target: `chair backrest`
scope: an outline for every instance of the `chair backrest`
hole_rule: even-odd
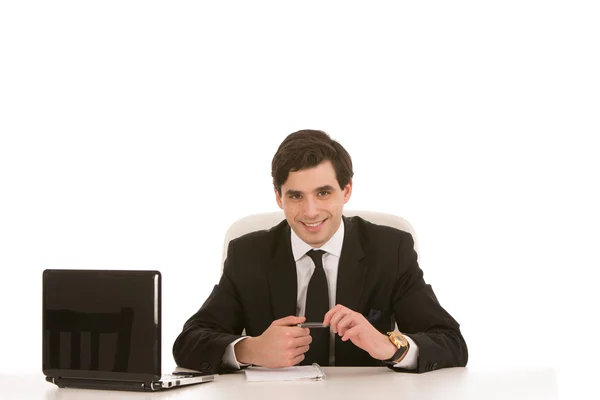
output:
[[[281,210],[276,212],[269,212],[250,215],[242,218],[234,222],[229,228],[226,233],[222,251],[222,257],[221,268],[222,270],[227,253],[228,246],[230,241],[245,234],[261,230],[269,229],[282,221],[285,217]],[[370,211],[354,210],[345,210],[344,215],[348,217],[359,216],[368,221],[377,224],[393,227],[409,233],[413,236],[415,246],[415,250],[418,254],[418,248],[416,235],[412,226],[408,221],[401,217],[395,215],[384,213]]]

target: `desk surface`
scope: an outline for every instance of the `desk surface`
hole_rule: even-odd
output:
[[[42,374],[26,376],[0,375],[0,398],[13,399],[74,400],[105,399],[199,399],[206,400],[217,399],[221,400],[236,399],[278,399],[283,398],[287,400],[352,399],[391,398],[394,393],[400,395],[405,399],[417,398],[421,400],[436,399],[508,399],[549,400],[558,399],[555,372],[551,369],[494,370],[477,370],[469,368],[457,368],[443,369],[421,374],[397,373],[382,367],[326,367],[326,379],[319,381],[273,382],[246,382],[244,372],[216,376],[216,380],[212,382],[153,393],[74,389],[62,389],[45,381]]]

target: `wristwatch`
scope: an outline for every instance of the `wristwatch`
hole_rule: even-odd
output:
[[[385,363],[393,365],[400,362],[405,357],[408,352],[410,346],[408,341],[405,336],[398,332],[387,332],[388,337],[391,343],[395,345],[398,350],[392,357],[384,361]]]

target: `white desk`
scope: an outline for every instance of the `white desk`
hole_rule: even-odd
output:
[[[276,382],[261,382],[247,383],[243,372],[216,376],[216,381],[154,393],[72,389],[61,389],[45,381],[43,375],[20,376],[0,375],[0,399],[80,400],[99,399],[193,399],[210,400],[283,399],[287,400],[350,399],[417,399],[421,400],[436,399],[483,399],[488,400],[501,399],[552,400],[558,398],[555,373],[552,369],[506,370],[497,371],[462,368],[443,369],[422,374],[396,373],[383,367],[326,367],[326,379],[319,381]]]

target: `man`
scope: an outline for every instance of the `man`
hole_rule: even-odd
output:
[[[430,286],[424,282],[411,235],[399,230],[370,223],[358,217],[348,218],[342,216],[343,208],[351,197],[353,172],[351,158],[344,148],[322,131],[304,130],[290,134],[281,144],[272,161],[272,174],[276,201],[287,219],[269,230],[251,233],[230,242],[221,280],[199,311],[187,321],[173,348],[175,360],[179,366],[214,373],[221,373],[252,365],[274,368],[317,362],[322,365],[351,366],[368,366],[385,365],[397,371],[423,372],[440,368],[466,365],[468,356],[466,344],[459,330],[459,325],[439,304]],[[322,323],[326,328],[306,328],[298,325],[305,322]],[[392,331],[395,323],[401,333]],[[246,336],[240,336],[245,328]]]

